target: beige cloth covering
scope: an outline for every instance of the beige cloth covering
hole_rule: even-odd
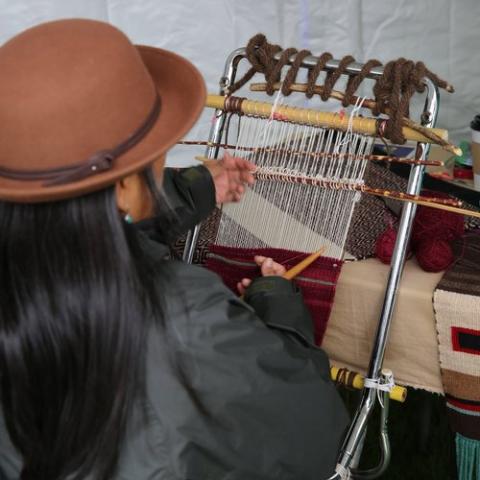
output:
[[[414,259],[406,262],[388,341],[384,366],[392,370],[397,383],[434,392],[443,393],[439,361],[438,345],[432,299],[433,292],[443,273],[429,273],[422,270]],[[332,312],[322,346],[328,354],[332,365],[348,368],[365,374],[368,367],[370,355],[383,302],[383,298],[390,267],[375,259],[344,263],[338,283]]]

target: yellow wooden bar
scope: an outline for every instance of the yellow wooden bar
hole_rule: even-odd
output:
[[[348,129],[349,119],[348,115],[339,115],[339,113],[318,111],[317,110],[278,105],[275,110],[275,118],[303,124],[345,131]],[[265,102],[254,101],[245,99],[242,103],[241,109],[244,114],[266,118],[270,118],[272,112],[273,104]],[[354,132],[371,136],[377,136],[377,127],[375,119],[362,117],[354,117],[352,124],[352,128]],[[403,134],[407,140],[418,142],[435,143],[431,140],[420,133],[408,127],[403,127]],[[224,108],[225,97],[218,95],[209,94],[207,97],[206,106],[211,108],[223,110]],[[441,129],[429,129],[443,140],[448,140],[448,131]]]
[[[406,387],[395,385],[390,392],[390,399],[403,403],[406,399],[407,395],[407,391]],[[353,381],[353,387],[357,389],[364,389],[364,377],[358,373],[352,371],[355,375]],[[330,370],[332,380],[336,381],[340,370],[338,367],[332,366]]]

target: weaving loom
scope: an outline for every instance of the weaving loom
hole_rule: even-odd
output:
[[[392,385],[391,373],[382,371],[383,357],[416,204],[423,204],[465,213],[454,200],[419,196],[430,142],[454,152],[456,148],[448,143],[445,131],[433,129],[437,113],[438,87],[452,91],[452,87],[427,70],[423,64],[399,60],[383,67],[376,61],[358,65],[351,56],[336,62],[329,53],[316,58],[308,52],[272,46],[261,36],[255,36],[245,49],[235,50],[227,60],[219,96],[209,95],[206,106],[216,109],[209,142],[181,142],[207,144],[206,158],[218,158],[220,148],[228,148],[234,155],[246,157],[256,165],[254,173],[257,179],[255,186],[247,191],[241,203],[223,206],[215,243],[210,248],[207,266],[221,275],[232,290],[241,278],[254,276],[253,254],[267,255],[289,267],[312,252],[324,247],[325,254],[297,278],[315,322],[317,343],[321,342],[333,301],[336,283],[345,255],[344,246],[355,206],[362,193],[392,198],[405,202],[367,377],[364,383],[363,396],[341,450],[336,471],[330,478],[374,478],[386,470],[389,457],[388,437],[382,433],[382,459],[379,466],[367,472],[356,470],[369,417],[378,397],[387,408]],[[396,161],[412,164],[407,192],[397,192],[370,187],[363,182],[366,167],[369,161]],[[308,98],[318,93],[323,100],[333,97],[340,99],[344,106],[353,105],[352,112],[327,112],[289,106],[286,101],[292,91],[306,92]],[[409,140],[417,142],[415,159],[372,155],[375,137],[399,143]],[[274,96],[273,103],[253,101],[231,95],[235,90],[244,86],[257,73],[265,74],[266,84],[250,86]],[[408,119],[410,99],[415,91],[427,90],[420,126]],[[375,79],[375,101],[353,95],[364,78]],[[198,228],[187,237],[184,259],[191,262],[199,232]],[[239,62],[246,57],[252,66],[240,81],[234,82]],[[334,91],[333,87],[341,76],[348,76],[346,93]],[[308,84],[295,84],[296,77],[301,67],[308,72]],[[324,86],[317,84],[321,72],[326,72]],[[372,109],[373,117],[364,117],[366,111],[362,107]],[[382,416],[386,433],[387,417]],[[282,73],[290,67],[282,80]]]

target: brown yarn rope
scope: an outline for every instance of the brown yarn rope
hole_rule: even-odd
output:
[[[311,55],[311,52],[308,50],[302,50],[296,54],[296,56],[292,64],[285,77],[282,87],[282,94],[286,96],[290,95],[292,91],[290,86],[295,83],[298,72],[305,58]]]
[[[308,76],[307,89],[306,94],[307,98],[312,98],[315,92],[314,89],[316,85],[317,80],[321,72],[325,67],[327,62],[333,59],[333,55],[328,52],[324,52],[319,58],[314,68],[310,70]]]
[[[416,62],[402,58],[386,63],[382,76],[377,79],[373,88],[376,106],[372,111],[377,116],[381,113],[386,113],[389,117],[383,128],[382,135],[397,144],[405,144],[405,138],[402,133],[403,119],[409,117],[409,107],[411,98],[415,92],[422,93],[425,89],[424,78],[429,78],[435,85],[453,93],[453,87],[428,69],[423,62]],[[283,81],[281,91],[286,96],[292,92],[291,87],[295,82],[299,70],[305,58],[312,53],[307,50],[298,51],[292,47],[284,50],[279,46],[269,43],[263,34],[258,34],[250,39],[246,48],[246,56],[252,66],[244,76],[232,85],[228,90],[229,95],[245,85],[257,72],[264,74],[266,82],[266,91],[270,96],[275,92],[274,84],[280,81],[282,69],[289,63],[291,57],[295,57]],[[366,62],[358,74],[349,76],[343,100],[344,107],[351,103],[352,98],[364,79],[368,76],[373,68],[383,66],[380,61],[374,59]],[[351,63],[355,61],[354,57],[348,55],[341,59],[338,68],[328,71],[320,94],[321,100],[326,101],[330,96],[336,83]],[[314,67],[309,67],[306,95],[309,99],[314,95],[317,80],[326,63],[334,57],[326,51],[319,58]],[[275,55],[282,52],[279,59],[275,59]]]

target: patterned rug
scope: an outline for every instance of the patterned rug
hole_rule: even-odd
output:
[[[455,252],[458,259],[444,275],[434,293],[434,307],[438,333],[440,364],[450,424],[456,435],[457,459],[459,480],[480,480],[480,232],[467,234],[455,244]]]

